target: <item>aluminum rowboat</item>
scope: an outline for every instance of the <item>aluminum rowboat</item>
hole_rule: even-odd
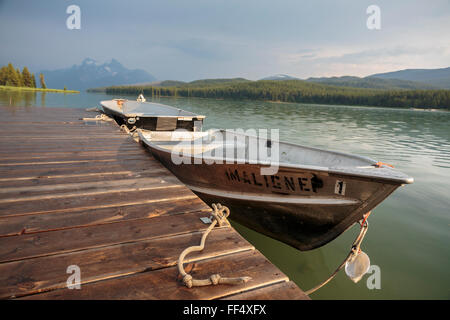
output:
[[[190,131],[201,131],[203,121],[205,117],[197,114],[163,104],[122,99],[112,99],[114,100],[101,101],[100,103],[105,113],[113,118],[120,125],[125,124],[130,130],[134,127],[148,130],[163,131],[172,131],[178,129],[184,129]]]
[[[275,142],[270,140],[221,130],[211,132],[153,132],[138,130],[141,143],[150,149],[156,158],[205,202],[210,205],[219,202],[231,209],[232,219],[250,228],[301,250],[310,250],[321,246],[331,241],[361,219],[400,186],[414,182],[412,178],[388,166],[366,157],[330,151],[282,142],[278,143],[279,165],[278,172],[269,175],[261,174],[261,169],[275,165],[258,158],[239,159],[238,154],[248,155],[250,151],[249,147],[256,144],[267,146],[270,150]],[[227,135],[223,141],[210,138],[217,134]],[[185,154],[183,163],[179,164],[179,159],[173,155]]]

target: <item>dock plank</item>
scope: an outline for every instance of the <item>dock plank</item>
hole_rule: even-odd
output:
[[[227,277],[249,276],[253,279],[246,283],[235,285],[223,285],[188,288],[178,279],[178,271],[176,267],[171,267],[149,272],[145,272],[134,275],[116,278],[84,285],[81,290],[74,290],[64,289],[56,290],[34,296],[28,296],[24,299],[130,299],[207,300],[219,298],[275,283],[287,281],[287,277],[256,250],[252,250],[200,261],[196,263],[191,273],[195,278],[207,278],[212,274],[218,273],[222,276]]]
[[[135,178],[131,177],[127,179],[104,181],[94,181],[86,182],[55,184],[39,185],[39,189],[35,186],[13,187],[5,187],[0,189],[0,203],[16,201],[17,197],[22,197],[23,201],[27,201],[30,199],[38,198],[40,196],[51,195],[53,196],[82,191],[85,192],[93,192],[107,189],[113,191],[125,189],[132,190],[145,190],[150,185],[171,183],[169,184],[178,184],[178,180],[170,174],[161,174],[156,177],[139,177]]]
[[[122,171],[130,171],[130,167],[134,173],[148,170],[154,166],[150,163],[144,163],[137,165],[136,164],[116,163],[105,165],[97,163],[89,166],[79,167],[75,169],[71,166],[52,168],[35,167],[28,169],[12,170],[10,167],[6,170],[0,170],[0,181],[2,181],[33,176],[36,177],[48,177],[65,175],[71,175],[75,173],[78,174],[95,174],[102,173],[111,174]],[[162,166],[157,169],[162,170]]]
[[[0,202],[0,217],[20,215],[26,215],[43,213],[70,212],[82,209],[103,208],[115,206],[120,206],[153,202],[154,199],[176,195],[187,195],[193,193],[180,184],[165,183],[164,185],[150,185],[137,191],[130,189],[108,190],[108,189],[92,192],[74,192],[70,194],[64,194],[56,196],[40,196],[24,198],[23,201],[10,201]]]
[[[85,160],[92,161],[110,159],[123,160],[132,159],[136,159],[151,160],[148,162],[152,163],[153,161],[148,158],[148,154],[141,152],[138,153],[134,152],[128,152],[124,153],[116,152],[118,153],[107,155],[103,155],[95,153],[91,155],[85,156],[75,155],[71,155],[71,157],[63,156],[64,157],[58,156],[36,157],[9,158],[3,157],[0,160],[0,165],[5,166],[13,166],[18,164],[16,163],[30,163],[37,164],[41,163],[50,162],[77,161],[81,161]]]
[[[200,217],[209,216],[204,212],[193,212],[176,215],[159,216],[148,219],[139,219],[114,223],[93,225],[80,228],[75,228],[28,234],[0,238],[0,263],[42,256],[54,255],[62,253],[108,246],[117,244],[142,240],[146,240],[166,236],[172,236],[197,231],[204,231],[209,226],[200,221]]]
[[[178,214],[194,212],[205,212],[205,216],[210,212],[210,208],[205,208],[205,204],[194,194],[180,195],[176,194],[171,197],[158,198],[153,201],[147,200],[139,204],[134,203],[122,205],[114,205],[105,208],[81,209],[70,211],[37,214],[32,216],[28,215],[12,216],[0,218],[0,237],[24,234],[29,234],[38,232],[74,228],[102,224],[147,218],[152,218],[157,216]]]
[[[303,291],[299,289],[297,285],[291,281],[285,281],[287,282],[282,282],[271,285],[253,290],[245,291],[245,292],[223,298],[223,300],[311,300]]]
[[[0,160],[2,163],[15,162],[25,162],[22,160],[27,160],[42,159],[42,161],[50,159],[60,160],[65,159],[93,159],[105,157],[118,157],[123,156],[123,153],[115,151],[110,151],[108,150],[91,152],[87,151],[83,151],[79,152],[75,151],[70,151],[62,152],[61,150],[51,153],[47,152],[33,153],[30,152],[21,154],[12,154],[8,153],[4,154],[0,154],[1,157]],[[125,153],[129,155],[145,154],[140,150],[130,150]],[[145,153],[146,156],[150,156],[151,158],[151,153]]]
[[[124,158],[121,159],[111,158],[96,160],[65,160],[57,161],[41,162],[37,161],[33,162],[24,162],[12,164],[0,164],[0,171],[8,171],[12,168],[20,167],[19,170],[35,169],[37,167],[44,169],[45,168],[50,169],[70,166],[73,170],[77,170],[81,167],[90,167],[94,165],[100,165],[107,166],[112,163],[116,164],[120,164],[124,167],[130,165],[148,165],[154,159],[146,159],[139,156]]]
[[[52,185],[57,185],[70,183],[71,184],[91,182],[102,181],[117,181],[134,178],[140,178],[164,176],[169,175],[168,169],[156,168],[151,170],[145,170],[136,172],[130,171],[107,172],[103,173],[73,174],[46,176],[40,176],[38,175],[25,177],[7,178],[0,178],[0,188],[29,187],[34,187],[37,191],[41,186]]]

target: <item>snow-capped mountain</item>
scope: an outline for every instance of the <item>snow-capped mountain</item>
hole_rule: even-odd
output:
[[[299,80],[299,78],[294,77],[284,74],[277,74],[272,76],[266,77],[260,80]]]
[[[64,88],[65,85],[68,89],[83,90],[89,88],[106,86],[127,84],[149,82],[156,81],[155,77],[143,70],[137,69],[131,70],[126,68],[120,63],[114,59],[106,63],[100,63],[90,58],[85,58],[80,65],[74,65],[70,68],[55,70],[48,70],[40,71],[44,74],[46,83],[48,88]]]

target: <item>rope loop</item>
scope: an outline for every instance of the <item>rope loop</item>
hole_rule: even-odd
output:
[[[202,236],[200,246],[192,246],[185,249],[180,255],[177,263],[179,272],[183,278],[183,282],[187,288],[190,288],[198,286],[203,286],[223,284],[240,284],[248,282],[252,278],[248,277],[242,277],[230,278],[222,277],[218,274],[212,274],[208,279],[195,279],[185,271],[183,266],[185,257],[191,252],[200,251],[204,249],[206,238],[217,223],[220,226],[229,225],[228,218],[230,211],[227,207],[219,204],[212,204],[211,218],[212,222]]]
[[[97,115],[93,118],[82,118],[83,121],[112,121],[114,120],[106,115],[107,114],[102,113]]]

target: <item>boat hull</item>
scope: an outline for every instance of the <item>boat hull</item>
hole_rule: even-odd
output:
[[[272,175],[261,175],[260,169],[264,166],[256,164],[217,163],[207,164],[203,161],[199,163],[198,159],[192,158],[187,163],[175,164],[172,160],[171,153],[156,147],[147,145],[155,157],[204,201],[209,205],[220,202],[230,208],[232,219],[245,226],[301,250],[310,250],[321,246],[333,240],[374,208],[401,185],[371,178],[357,177],[350,175],[287,167],[280,167],[277,173]]]
[[[137,103],[119,99],[117,100],[102,101],[101,104],[104,112],[115,120],[120,125],[126,125],[129,129],[136,128],[152,131],[172,131],[178,129],[182,129],[188,131],[201,131],[201,129],[204,117],[179,109],[168,106],[158,105],[158,111],[151,114],[129,112],[125,112],[123,105],[135,104]],[[152,107],[152,103],[140,103],[136,105],[147,106],[150,110]],[[122,101],[119,105],[118,101]],[[179,115],[176,115],[178,111]]]

